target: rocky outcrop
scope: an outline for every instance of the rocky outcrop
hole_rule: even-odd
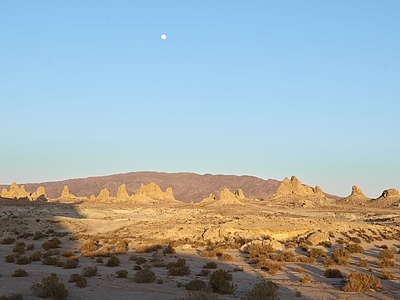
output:
[[[25,189],[24,185],[20,185],[22,186],[20,187],[15,183],[17,182],[13,182],[10,186],[10,189],[8,190],[4,188],[2,191],[1,196],[1,197],[13,199],[27,199],[31,200],[32,199],[30,193],[28,193]]]
[[[370,199],[364,195],[364,194],[360,188],[353,184],[351,193],[349,196],[342,199],[337,202],[342,203],[346,203],[358,205],[363,205],[369,201]]]
[[[63,189],[61,193],[61,197],[59,198],[72,199],[76,198],[70,191],[67,185],[64,185]]]
[[[328,235],[324,233],[320,232],[316,231],[318,232],[314,232],[307,237],[307,242],[308,242],[312,245],[317,245],[324,242],[329,242],[330,240]]]
[[[126,184],[121,184],[123,185],[120,185],[117,191],[117,195],[116,196],[117,200],[127,200],[129,197],[129,195],[127,191]]]
[[[389,188],[391,189],[384,190],[379,198],[370,201],[369,204],[370,204],[376,207],[389,207],[393,206],[396,207],[400,207],[400,194],[398,190],[394,188]]]
[[[235,193],[235,197],[240,200],[246,199],[246,198],[242,190],[243,189],[237,189]]]
[[[32,192],[31,198],[34,200],[40,198],[42,199],[43,197],[46,198],[47,198],[46,191],[44,186],[39,186],[35,192],[33,194]]]
[[[111,199],[109,190],[107,188],[103,188],[100,192],[98,196],[97,195],[96,200],[102,201],[106,201]]]
[[[321,188],[318,185],[314,188],[304,185],[293,175],[289,180],[286,176],[283,181],[282,181],[274,195],[269,198],[265,199],[265,202],[272,201],[275,203],[281,203],[285,205],[289,205],[301,207],[312,207],[319,206],[323,205],[326,198]]]
[[[205,198],[198,204],[203,205],[213,205],[220,206],[229,205],[227,206],[234,205],[243,205],[243,203],[239,201],[238,197],[241,197],[241,199],[244,199],[244,195],[242,191],[238,190],[237,190],[234,195],[228,188],[225,188],[221,190],[219,199],[215,199],[217,198],[212,194],[211,194],[206,198]]]
[[[158,201],[163,201],[164,203],[171,202],[177,203],[178,201],[174,197],[173,193],[172,188],[168,187],[164,193],[159,186],[157,184],[153,183],[149,183],[148,185],[144,185],[142,184],[135,195],[133,195],[132,199],[137,202],[141,202]]]

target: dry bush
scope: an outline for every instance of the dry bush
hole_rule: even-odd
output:
[[[297,266],[294,270],[294,272],[303,273],[306,271],[302,268]]]
[[[267,256],[270,254],[275,252],[274,248],[272,246],[268,245],[263,245],[253,244],[248,246],[247,251],[249,253],[249,257],[250,259],[260,257],[267,255]]]
[[[106,264],[104,265],[108,267],[113,267],[118,266],[120,265],[120,261],[118,257],[114,255],[112,255],[108,260]]]
[[[6,296],[4,295],[0,296],[0,300],[24,300],[24,298],[22,294],[18,293],[13,293],[8,296]]]
[[[25,248],[26,244],[23,242],[18,242],[13,248],[12,250],[14,253],[23,254],[25,253]]]
[[[185,285],[185,287],[186,289],[192,291],[198,291],[206,289],[207,285],[204,281],[198,279],[194,279]]]
[[[222,254],[220,258],[221,261],[232,261],[233,259],[233,257],[231,255],[227,254]]]
[[[42,284],[36,283],[30,287],[35,296],[42,298],[44,298],[51,297],[51,298],[60,300],[67,299],[68,295],[68,291],[63,283],[59,281],[59,277],[55,274],[51,274],[50,276],[42,278]]]
[[[300,281],[303,285],[311,282],[311,278],[308,274],[304,274]]]
[[[157,244],[158,245],[150,245],[142,246],[138,246],[135,250],[136,253],[150,253],[162,248],[162,246]]]
[[[27,256],[21,256],[16,259],[16,263],[19,265],[23,265],[30,264],[31,262],[30,258]]]
[[[61,241],[56,237],[53,237],[53,238],[43,243],[42,246],[45,250],[56,249],[56,248],[60,248]]]
[[[199,273],[195,275],[198,276],[206,276],[210,275],[211,271],[208,269],[201,269]]]
[[[232,281],[232,275],[225,270],[221,269],[220,269],[213,272],[210,277],[210,280],[209,284],[213,291],[222,294],[231,294],[235,291],[236,287],[231,281]]]
[[[358,237],[351,237],[350,240],[351,242],[359,244],[360,242],[361,244],[361,239]]]
[[[361,267],[369,267],[369,264],[367,260],[365,259],[360,259],[358,263],[358,266]]]
[[[180,276],[189,275],[191,271],[190,270],[189,266],[186,265],[186,260],[182,258],[179,258],[175,263],[171,263],[167,264],[166,268],[168,269],[168,274],[172,276]]]
[[[74,256],[74,252],[72,250],[68,250],[64,252],[63,255],[63,256],[69,258],[67,257],[71,257]]]
[[[128,272],[129,271],[122,269],[124,270],[120,270],[116,271],[117,276],[115,277],[120,278],[127,278]]]
[[[202,252],[201,250],[200,256],[203,257],[211,257],[209,258],[215,257],[217,256],[215,251],[213,250],[207,251],[209,250],[203,250]]]
[[[308,251],[307,256],[309,257],[318,258],[325,257],[326,255],[325,251],[323,249],[319,248],[312,248],[312,249]]]
[[[326,256],[328,257],[324,257],[323,259],[323,263],[327,266],[330,267],[328,266],[332,266],[336,264],[334,260],[330,257]]]
[[[279,298],[277,292],[279,288],[278,284],[268,280],[269,281],[264,281],[257,283],[254,287],[247,295],[243,300],[278,300]]]
[[[103,263],[103,258],[101,257],[97,257],[95,261],[97,263]]]
[[[381,268],[393,266],[395,266],[395,261],[392,259],[388,259],[390,258],[382,257],[384,258],[380,258],[378,262],[378,267]]]
[[[272,258],[274,261],[283,262],[293,262],[297,261],[297,260],[293,251],[291,250],[287,250],[283,252],[278,254],[273,255]]]
[[[135,273],[133,280],[134,282],[139,283],[152,283],[155,279],[155,273],[150,270],[146,269],[147,270],[141,270]]]
[[[364,248],[358,244],[348,244],[345,248],[348,252],[353,253],[364,253]]]
[[[381,275],[380,277],[385,280],[392,280],[394,279],[394,275],[391,271],[387,270],[383,269],[385,270],[382,270]]]
[[[82,272],[82,276],[86,277],[90,277],[95,276],[98,274],[98,268],[95,266],[87,266],[83,268]]]
[[[135,255],[131,255],[129,259],[131,261],[135,261],[136,263],[136,264],[140,265],[147,262],[147,259],[144,257]]]
[[[379,247],[382,249],[388,249],[388,246],[384,244],[383,244]]]
[[[349,261],[350,253],[347,249],[343,248],[338,248],[334,250],[332,254],[332,259],[333,257],[334,261],[340,265],[345,266],[349,264]]]
[[[163,251],[163,253],[164,255],[169,254],[175,254],[176,252],[176,251],[172,246],[170,243]]]
[[[369,291],[372,289],[376,290],[380,285],[380,280],[374,276],[370,274],[365,274],[356,272],[347,276],[347,279],[350,281],[343,287],[343,291],[348,292],[364,292]]]
[[[79,261],[78,257],[71,256],[70,258],[69,256],[63,266],[64,269],[73,269],[78,267],[79,265]]]
[[[212,262],[208,262],[201,268],[206,269],[216,269],[217,267],[217,263],[213,261]]]
[[[16,239],[9,237],[2,239],[0,243],[3,244],[12,244],[16,241],[14,240]]]
[[[386,259],[394,259],[395,255],[395,251],[392,249],[383,249],[379,254],[379,258],[381,259],[385,258]]]
[[[45,265],[56,265],[57,259],[57,258],[50,256],[45,256],[42,261],[42,264]]]
[[[296,261],[302,263],[309,263],[311,264],[316,262],[316,259],[314,257],[310,257],[301,255],[296,258]]]
[[[21,269],[17,269],[17,271],[16,269],[12,275],[12,277],[28,277],[28,273],[25,270]]]
[[[282,265],[283,264],[274,262],[268,259],[263,259],[259,260],[255,268],[258,269],[264,269],[270,272],[272,276],[273,275],[276,275],[278,271],[282,269]]]
[[[30,256],[31,261],[40,261],[42,257],[42,253],[39,251],[35,251],[37,252],[32,253]]]
[[[338,269],[327,269],[324,273],[323,275],[327,278],[342,278],[344,277],[340,270]]]
[[[75,283],[77,287],[78,287],[82,288],[87,286],[87,282],[86,278],[83,277],[78,274],[72,274],[69,278],[68,282],[71,283]]]
[[[80,250],[83,252],[92,252],[97,250],[97,242],[91,239],[90,239],[86,241],[81,245]]]
[[[142,267],[138,265],[134,265],[133,268],[133,270],[142,270]]]
[[[321,242],[317,245],[323,246],[328,248],[332,247],[332,243],[329,241],[325,241]]]

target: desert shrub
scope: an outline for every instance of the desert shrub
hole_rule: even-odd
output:
[[[86,277],[90,277],[95,276],[98,274],[98,268],[95,266],[87,266],[83,268],[82,272],[82,276]]]
[[[340,264],[338,265],[344,265],[342,266],[348,265],[349,261],[350,253],[347,249],[343,248],[338,248],[334,250],[332,254],[332,257],[336,263]]]
[[[297,290],[296,289],[295,297],[302,297],[302,295],[301,291]]]
[[[361,267],[369,267],[369,264],[367,260],[365,259],[360,259],[358,263],[358,266]]]
[[[163,251],[163,253],[164,255],[169,254],[175,254],[176,252],[176,250],[170,245],[168,245]]]
[[[382,249],[388,249],[388,246],[384,244],[383,244],[379,247]]]
[[[42,253],[40,251],[36,251],[30,255],[31,262],[32,261],[40,261],[42,257]]]
[[[67,299],[68,295],[68,291],[63,283],[59,281],[59,277],[55,274],[51,274],[50,276],[42,278],[42,283],[36,283],[30,287],[35,296],[37,296],[41,298],[45,298],[50,297],[54,299],[62,300],[63,299]]]
[[[232,294],[235,290],[236,289],[235,285],[231,282],[233,277],[232,276],[232,275],[225,270],[221,269],[220,269],[213,272],[210,277],[210,281],[209,284],[213,291],[222,294]]]
[[[388,259],[390,258],[383,257],[378,260],[378,267],[381,268],[392,266],[395,266],[395,261],[392,259]]]
[[[86,251],[90,252],[98,250],[97,249],[97,242],[91,239],[90,239],[86,241],[85,240],[84,244],[81,245],[80,250],[82,251]]]
[[[323,241],[321,242],[317,245],[323,246],[328,248],[332,247],[332,243],[329,241]]]
[[[38,240],[46,236],[40,231],[36,231],[33,236],[33,240]]]
[[[117,276],[115,277],[120,278],[127,278],[128,272],[127,270],[120,270],[116,271]]]
[[[87,286],[87,282],[86,278],[83,277],[78,274],[71,274],[68,280],[69,283],[75,283],[77,287],[78,287],[82,288]]]
[[[358,237],[352,237],[351,236],[350,241],[358,244],[361,243],[361,239]]]
[[[223,261],[229,261],[233,260],[233,257],[231,255],[227,254],[223,254],[220,256],[220,260]]]
[[[327,269],[324,273],[323,275],[327,278],[342,278],[344,277],[340,270],[338,269]]]
[[[69,277],[68,282],[71,283],[75,283],[78,279],[79,277],[83,277],[76,273],[73,274],[72,273]]]
[[[308,274],[304,274],[300,281],[303,285],[311,282],[311,278]]]
[[[29,244],[26,246],[26,250],[29,251],[31,251],[35,249],[35,245],[33,244]]]
[[[379,258],[381,259],[385,258],[386,259],[394,259],[395,251],[391,249],[383,249],[379,254]]]
[[[69,258],[67,257],[71,257],[74,256],[74,252],[72,250],[68,250],[64,252],[63,255],[63,256]]]
[[[57,237],[53,237],[53,238],[43,243],[42,246],[45,250],[48,250],[58,248],[60,247],[61,242]]]
[[[145,257],[133,255],[128,259],[131,261],[135,261],[136,263],[136,264],[140,265],[147,262],[147,259]]]
[[[101,257],[97,257],[95,261],[97,263],[103,263],[103,258]]]
[[[294,272],[303,273],[306,271],[302,268],[297,266],[294,270]]]
[[[142,270],[142,267],[138,265],[134,265],[133,268],[133,270]]]
[[[197,279],[194,279],[185,285],[185,286],[187,290],[197,291],[205,289],[207,286],[205,282],[201,280]]]
[[[365,274],[356,272],[347,276],[349,282],[343,287],[343,291],[348,292],[363,292],[368,291],[372,289],[377,289],[380,285],[380,280],[374,276],[370,274]]]
[[[61,258],[62,257],[57,256],[55,259],[55,265],[58,267],[64,267],[65,263]]]
[[[264,281],[257,283],[254,287],[247,295],[248,296],[242,299],[246,300],[278,300],[279,298],[277,292],[279,288],[278,284],[268,280],[269,281]]]
[[[79,261],[78,257],[75,257],[71,256],[70,258],[69,256],[63,266],[64,269],[73,269],[78,267],[79,265]]]
[[[14,263],[15,261],[15,254],[8,254],[10,255],[6,255],[4,258],[4,261],[10,263]]]
[[[21,269],[17,269],[17,271],[16,269],[12,275],[12,277],[27,277],[28,275],[28,274],[25,270]]]
[[[155,273],[150,270],[141,270],[137,272],[136,272],[134,276],[133,281],[137,283],[151,283],[154,281],[155,277]]]
[[[0,243],[3,244],[12,244],[16,241],[14,240],[16,239],[9,237],[2,239]]]
[[[203,250],[202,252],[201,250],[200,256],[203,257],[211,257],[209,258],[215,257],[217,256],[215,251],[213,250],[207,251],[209,250]]]
[[[382,270],[381,277],[382,279],[387,280],[393,280],[394,278],[394,274],[388,270]]]
[[[26,244],[23,242],[18,242],[13,248],[12,250],[14,253],[23,254],[25,253],[25,248]]]
[[[325,257],[326,255],[325,251],[323,249],[319,248],[312,248],[312,249],[308,251],[307,256],[310,257],[316,258]]]
[[[57,258],[50,256],[45,256],[42,261],[42,264],[45,265],[56,265],[57,262]]]
[[[297,262],[306,263],[315,263],[316,259],[314,257],[310,257],[301,255],[302,256],[298,256],[296,259]]]
[[[335,265],[335,261],[330,257],[325,257],[323,258],[323,262],[326,266],[330,266]]]
[[[346,246],[345,247],[345,248],[348,252],[353,253],[364,253],[364,248],[358,244],[350,244]]]
[[[191,271],[190,270],[189,266],[186,265],[186,260],[182,258],[178,258],[178,259],[175,263],[171,263],[167,264],[166,268],[168,269],[168,274],[172,276],[180,276],[189,275]]]
[[[113,267],[118,266],[120,265],[120,261],[118,257],[114,255],[112,255],[108,260],[106,264],[104,264],[108,267]]]
[[[201,268],[206,269],[216,269],[217,267],[217,263],[213,261],[212,262],[208,262]]]
[[[43,254],[43,257],[47,257],[50,256],[59,255],[60,253],[61,252],[57,249],[51,249],[47,251]]]
[[[19,265],[23,265],[30,264],[31,262],[30,258],[29,257],[24,255],[25,256],[21,256],[16,259],[16,263]]]
[[[271,275],[276,275],[279,270],[281,270],[282,266],[282,264],[273,262],[270,260],[265,258],[259,260],[255,267],[257,269],[264,269],[268,271],[270,271]]]
[[[212,293],[212,290],[204,289],[206,290],[196,291],[188,291],[186,295],[186,297],[175,298],[174,300],[218,300],[219,298],[217,294]]]
[[[145,246],[138,246],[135,250],[136,253],[150,253],[156,251],[163,247],[160,245],[149,245]]]
[[[13,293],[8,296],[6,296],[4,295],[0,296],[0,300],[24,300],[24,298],[22,294],[18,293]]]
[[[210,275],[211,271],[208,269],[201,269],[199,273],[198,272],[197,276],[206,276]]]
[[[275,251],[273,247],[269,245],[263,245],[251,244],[247,249],[248,254],[249,252],[249,257],[250,259],[260,257],[266,255],[268,255],[275,252]]]

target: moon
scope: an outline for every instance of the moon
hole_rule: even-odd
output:
[[[162,40],[166,40],[167,37],[166,34],[162,34],[161,37]]]

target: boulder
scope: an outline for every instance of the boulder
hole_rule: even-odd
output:
[[[313,245],[317,245],[322,242],[329,242],[330,240],[328,235],[324,233],[320,232],[317,231],[312,233],[307,237],[307,241],[311,244]]]

